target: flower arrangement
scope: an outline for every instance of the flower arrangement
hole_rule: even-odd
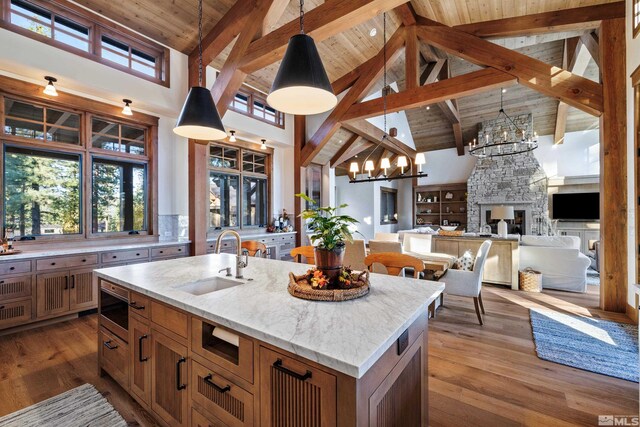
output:
[[[332,281],[322,270],[316,268],[307,270],[306,279],[314,289],[331,289],[340,288],[344,289],[349,288],[356,283],[352,275],[352,270],[348,267],[342,267],[335,280]]]

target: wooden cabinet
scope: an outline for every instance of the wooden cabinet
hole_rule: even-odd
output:
[[[193,407],[191,415],[191,427],[227,427],[224,423],[218,419],[210,415],[204,415],[199,411]]]
[[[153,328],[151,334],[151,367],[152,371],[151,408],[168,426],[186,426],[188,421],[188,399],[187,348]]]
[[[69,289],[69,274],[66,270],[62,272],[42,274],[37,276],[37,317],[46,317],[58,314],[62,314],[69,311],[70,294]]]
[[[488,283],[511,286],[513,290],[518,288],[519,252],[519,243],[515,240],[509,240],[493,239],[491,248],[487,257],[483,277],[483,281]],[[458,238],[454,237],[433,236],[432,243],[433,252],[440,253],[444,253],[459,257],[463,255],[465,251],[470,250],[475,256],[485,238],[463,237]]]
[[[32,280],[31,276],[20,276],[18,277],[8,277],[0,280],[0,302],[21,298],[30,297],[32,294]]]
[[[266,233],[263,235],[258,235],[254,237],[243,239],[244,240],[255,240],[265,244],[268,250],[268,258],[277,259],[285,261],[291,261],[294,259],[290,256],[290,252],[295,246],[295,234],[291,233]],[[236,254],[235,239],[223,239],[221,246],[221,253],[227,253]],[[215,253],[215,241],[207,242],[207,253]]]
[[[4,328],[18,325],[31,319],[32,317],[32,299],[27,299],[25,300],[10,302],[0,302],[0,328]]]
[[[46,317],[95,308],[97,305],[98,294],[96,285],[93,279],[92,269],[84,269],[70,271],[66,270],[58,272],[41,274],[37,275],[37,288],[36,292],[37,308],[37,317]]]
[[[31,273],[31,261],[9,261],[7,262],[0,263],[0,275],[10,275],[26,273]]]
[[[131,392],[133,393],[146,404],[151,403],[151,360],[150,329],[148,325],[135,316],[130,315],[129,322],[129,340],[131,349],[129,358],[130,372],[130,384]]]
[[[119,251],[105,252],[101,254],[101,262],[107,264],[107,263],[126,262],[140,260],[148,260],[149,256],[149,249],[143,248],[138,249]]]
[[[303,427],[312,426],[335,426],[337,421],[336,394],[336,377],[328,373],[297,360],[261,346],[260,351],[260,397],[261,401],[260,416],[262,425],[287,425]]]
[[[127,343],[111,332],[104,328],[100,327],[98,335],[98,347],[100,367],[106,372],[124,388],[129,389],[129,347]]]
[[[224,371],[220,368],[212,369],[206,367],[195,361],[192,361],[191,376],[191,400],[204,408],[227,426],[236,427],[248,427],[254,425],[254,399],[252,394],[248,392],[224,375]]]
[[[188,256],[189,250],[187,245],[181,245],[177,246],[170,246],[158,248],[153,248],[151,251],[151,257],[153,260],[160,259],[166,259],[177,258],[181,257]]]
[[[82,266],[96,266],[98,263],[98,258],[97,254],[85,254],[79,255],[40,259],[36,260],[36,271],[47,271],[72,268]]]

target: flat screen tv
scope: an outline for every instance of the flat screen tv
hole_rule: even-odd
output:
[[[589,193],[559,193],[553,194],[552,199],[553,208],[552,213],[553,219],[569,221],[574,220],[600,220],[599,203],[599,192],[591,192]]]

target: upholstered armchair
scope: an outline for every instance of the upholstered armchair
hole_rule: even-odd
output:
[[[445,292],[449,295],[453,295],[473,298],[476,312],[480,325],[484,324],[482,314],[485,313],[481,295],[481,290],[484,266],[491,246],[491,241],[487,240],[482,243],[477,253],[472,271],[468,271],[449,269],[441,281],[445,283]]]

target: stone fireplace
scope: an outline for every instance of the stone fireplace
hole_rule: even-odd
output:
[[[482,226],[488,223],[491,208],[500,205],[513,206],[519,219],[517,224],[510,226],[510,232],[519,232],[523,234],[548,234],[550,225],[548,217],[548,207],[547,176],[532,152],[489,159],[478,159],[468,181],[467,213],[468,231],[473,232],[480,232]],[[498,137],[503,131],[503,124],[494,120],[483,122],[479,132],[479,138],[487,132],[492,137]],[[532,114],[512,117],[520,129],[532,129]]]

